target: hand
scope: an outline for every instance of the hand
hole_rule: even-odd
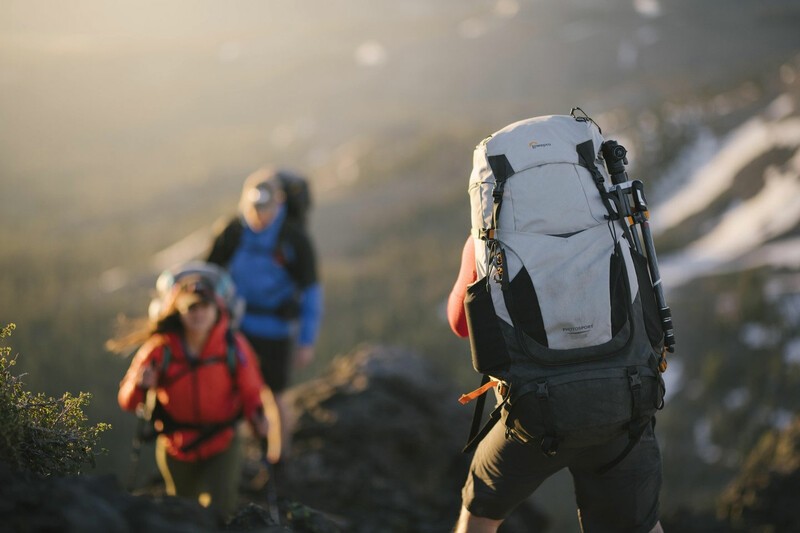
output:
[[[140,368],[138,373],[137,380],[137,384],[140,388],[145,389],[150,389],[156,386],[157,382],[157,372],[153,367],[148,365]]]
[[[295,352],[294,357],[294,363],[295,367],[299,368],[303,368],[307,366],[314,358],[314,347],[310,345],[308,346],[298,346]]]

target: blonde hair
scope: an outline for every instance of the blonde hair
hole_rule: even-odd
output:
[[[151,317],[129,318],[123,315],[118,315],[115,326],[116,333],[114,337],[106,341],[104,346],[109,351],[127,356],[134,349],[139,347],[156,334],[183,331],[183,325],[180,319],[180,313],[176,304],[176,297],[179,288],[177,284],[165,299],[163,308],[159,310],[157,317]],[[220,298],[215,296],[213,302],[218,311],[217,320],[221,318],[223,314],[228,312]]]

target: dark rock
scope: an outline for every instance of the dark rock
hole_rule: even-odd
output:
[[[434,372],[432,364],[421,356],[403,349],[365,346],[348,356],[337,358],[324,376],[286,392],[298,416],[291,457],[268,472],[271,485],[254,484],[254,474],[260,469],[258,444],[252,440],[245,469],[241,508],[225,525],[213,512],[192,501],[163,495],[163,487],[151,486],[146,494],[133,495],[124,490],[113,476],[75,476],[64,478],[42,478],[0,465],[0,531],[51,531],[120,533],[135,532],[182,532],[239,531],[315,533],[450,532],[460,511],[460,490],[467,473],[469,457],[461,453],[468,431],[472,410],[457,403],[458,393],[451,380]],[[544,530],[545,519],[535,506],[525,503],[505,522],[502,532]],[[277,521],[269,510],[278,511]]]
[[[0,528],[4,531],[50,531],[120,533],[143,531],[156,532],[183,532],[188,533],[213,531],[218,529],[217,520],[211,512],[194,502],[177,498],[160,499],[128,495],[113,476],[73,476],[61,478],[41,478],[31,473],[15,471],[7,465],[0,463]]]
[[[226,526],[225,531],[255,531],[265,533],[280,533],[291,532],[292,530],[286,527],[276,524],[270,515],[269,511],[258,505],[251,503],[239,509]]]
[[[286,466],[286,483],[282,488],[290,497],[344,518],[347,531],[379,532],[384,531],[446,531],[451,528],[460,508],[460,487],[466,475],[468,458],[459,452],[468,430],[469,411],[457,403],[458,394],[449,380],[437,375],[428,361],[416,354],[402,349],[364,346],[350,356],[337,358],[323,377],[290,390],[289,396],[297,414],[292,457]]]
[[[729,524],[733,530],[767,532],[800,531],[800,515],[796,512],[797,498],[800,493],[800,418],[795,418],[792,424],[783,431],[773,430],[763,436],[748,457],[740,474],[727,488],[719,500],[717,514]]]
[[[795,510],[797,496],[800,492],[800,417],[784,430],[771,430],[764,435],[748,456],[741,471],[718,499],[717,509],[699,510],[679,509],[662,518],[665,530],[692,533],[754,532],[769,533],[800,531],[800,519]]]
[[[289,497],[336,516],[347,532],[445,532],[451,530],[460,511],[460,490],[467,473],[470,458],[460,452],[468,434],[472,409],[458,404],[459,392],[448,377],[439,375],[424,357],[404,349],[372,346],[363,346],[351,355],[337,358],[324,376],[290,390],[288,394],[297,416],[292,455],[285,468],[285,479],[279,489]],[[510,522],[518,521],[523,532],[543,524],[541,513],[526,504]]]
[[[717,518],[712,510],[694,510],[686,508],[679,508],[661,517],[661,523],[665,531],[669,533],[727,533],[731,531],[730,527],[722,521]]]

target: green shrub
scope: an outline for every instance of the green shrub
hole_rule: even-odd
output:
[[[42,475],[63,475],[80,473],[82,465],[89,464],[94,465],[95,451],[100,434],[111,427],[107,424],[102,423],[89,427],[82,409],[92,396],[87,393],[81,393],[76,397],[68,393],[57,399],[25,391],[20,376],[13,375],[11,371],[16,363],[16,356],[11,358],[11,347],[0,345],[0,459],[18,469],[30,471]],[[16,326],[10,323],[0,330],[0,342],[5,343]]]

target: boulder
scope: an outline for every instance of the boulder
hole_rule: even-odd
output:
[[[730,525],[732,529],[739,531],[800,531],[800,518],[795,507],[800,490],[800,418],[795,418],[791,425],[782,430],[773,430],[763,435],[753,450],[748,456],[740,473],[726,489],[719,500],[717,514]]]
[[[459,452],[469,428],[469,410],[457,402],[458,394],[450,379],[436,374],[431,363],[421,356],[405,349],[374,346],[363,346],[350,355],[336,358],[324,376],[289,390],[288,397],[296,416],[292,455],[285,468],[285,482],[279,488],[283,495],[339,517],[347,531],[379,532],[384,531],[446,531],[451,528],[460,509],[460,489],[467,472],[468,458]]]

